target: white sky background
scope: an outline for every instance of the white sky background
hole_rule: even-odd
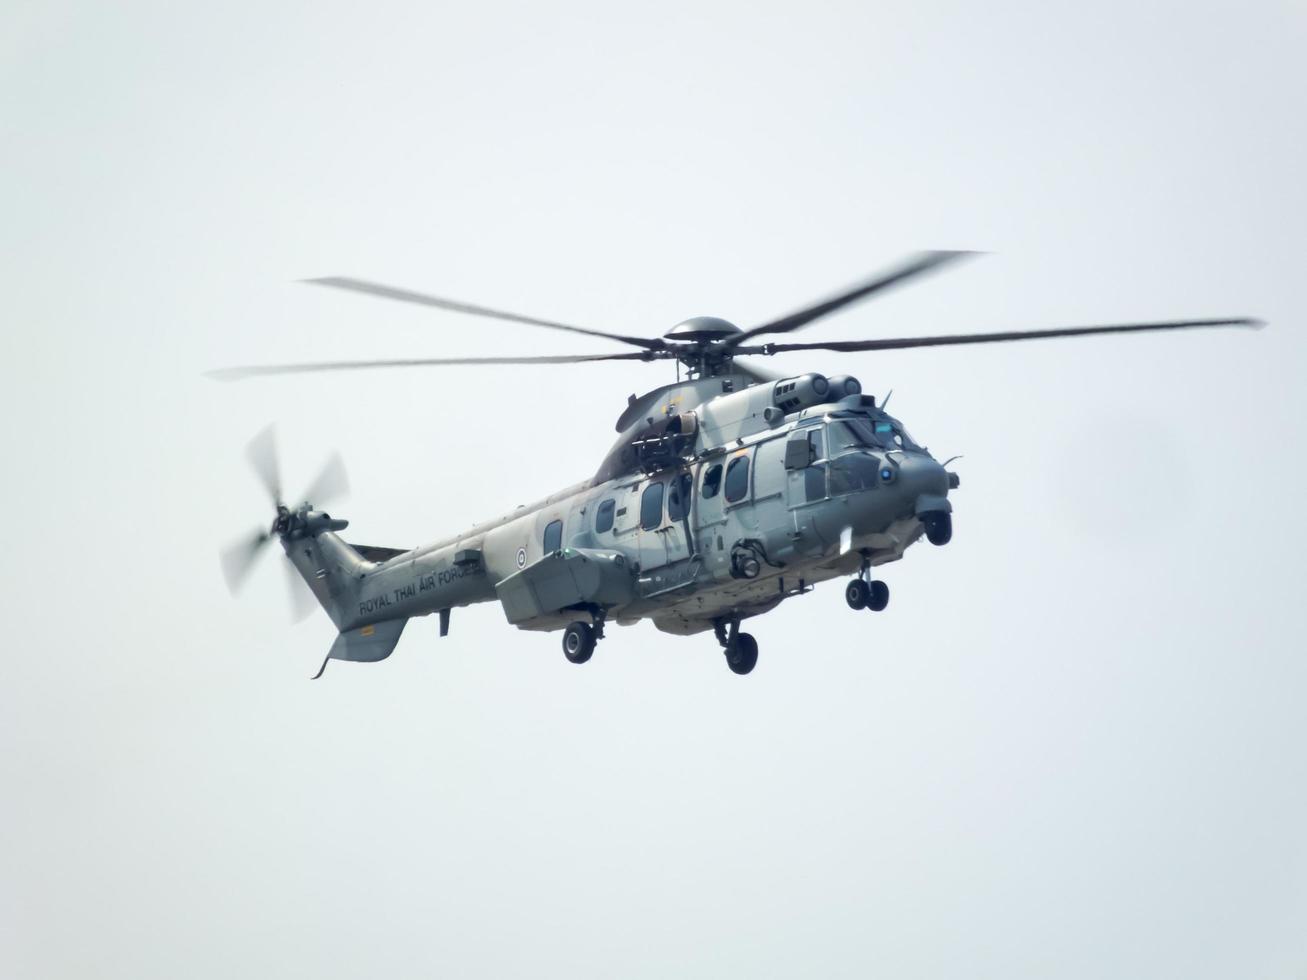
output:
[[[481,5],[56,5],[6,1],[0,11],[0,241],[4,665],[0,696],[0,974],[21,978],[290,977],[1302,977],[1307,975],[1307,670],[1301,634],[1304,320],[1305,14],[1300,3],[1212,4]],[[306,288],[299,277],[352,274],[603,329],[655,335],[686,316],[709,312],[748,326],[826,295],[914,249],[936,247],[995,253],[812,327],[808,340],[1203,316],[1262,315],[1270,329],[866,355],[786,355],[792,370],[853,371],[942,457],[964,452],[951,546],[919,546],[883,573],[895,596],[886,614],[851,613],[833,583],[753,623],[761,662],[748,679],[729,674],[712,640],[615,627],[586,668],[566,664],[555,636],[514,631],[494,605],[456,612],[449,639],[419,619],[383,665],[336,664],[309,683],[334,634],[324,615],[289,628],[279,555],[270,554],[238,602],[224,591],[217,547],[271,516],[241,452],[262,424],[279,422],[288,489],[306,485],[331,448],[351,467],[350,540],[403,547],[446,535],[592,473],[628,394],[669,380],[666,365],[429,370],[217,384],[200,377],[210,367],[281,360],[604,351],[606,343]]]

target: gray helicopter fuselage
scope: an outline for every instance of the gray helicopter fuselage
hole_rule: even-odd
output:
[[[448,540],[413,550],[349,545],[335,533],[347,525],[305,502],[293,510],[284,500],[270,429],[250,443],[247,454],[277,510],[273,524],[221,552],[222,571],[235,591],[265,543],[277,539],[340,631],[326,659],[377,661],[391,654],[409,618],[439,612],[444,636],[453,607],[497,600],[510,624],[527,630],[563,629],[562,650],[571,663],[587,663],[610,620],[622,624],[649,618],[661,630],[684,634],[713,629],[733,673],[748,674],[757,663],[758,642],[739,625],[826,578],[857,573],[844,590],[849,608],[883,611],[889,600],[888,584],[870,577],[870,567],[896,560],[923,534],[933,545],[947,544],[953,531],[948,492],[958,486],[957,475],[948,472],[848,376],[763,377],[748,359],[802,351],[863,352],[1164,331],[1261,326],[1253,317],[1213,318],[920,336],[804,341],[795,336],[814,322],[973,254],[956,251],[922,252],[837,294],[745,329],[715,316],[692,316],[658,337],[631,335],[532,317],[370,281],[334,276],[310,280],[319,285],[475,316],[600,338],[625,346],[621,352],[404,358],[245,366],[210,372],[221,380],[310,372],[427,366],[676,361],[690,376],[631,399],[615,426],[621,435],[591,479]],[[343,470],[335,462],[315,481],[309,501],[344,483]]]
[[[285,542],[286,550],[344,634],[371,638],[383,624],[481,602],[500,601],[510,622],[524,629],[556,630],[579,618],[628,624],[647,617],[665,631],[687,635],[764,612],[817,582],[895,560],[923,533],[922,515],[949,513],[948,491],[957,481],[849,379],[835,379],[854,393],[843,395],[818,374],[756,384],[746,375],[731,375],[668,385],[632,402],[620,421],[622,435],[594,478],[440,542],[371,563],[330,531]],[[373,659],[364,652],[343,659]]]

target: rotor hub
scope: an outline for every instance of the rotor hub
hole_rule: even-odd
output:
[[[293,528],[295,516],[285,504],[278,504],[276,517],[273,522],[271,530],[272,535],[284,536],[290,533]]]
[[[721,318],[709,316],[698,316],[686,320],[673,327],[663,335],[665,340],[677,342],[719,342],[728,337],[742,333],[740,328]]]

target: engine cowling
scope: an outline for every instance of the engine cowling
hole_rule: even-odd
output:
[[[774,383],[772,396],[773,404],[787,414],[797,410],[829,401],[831,396],[831,385],[825,376],[818,373],[810,373],[780,380]]]
[[[838,401],[850,395],[861,395],[862,387],[858,379],[850,375],[837,375],[829,378],[830,391],[829,400]]]

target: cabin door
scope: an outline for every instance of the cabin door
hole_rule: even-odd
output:
[[[692,485],[691,475],[687,472],[671,476],[664,476],[650,480],[641,487],[639,502],[639,558],[642,572],[651,571],[689,558],[691,553],[691,538],[686,519]]]
[[[824,426],[818,425],[792,432],[788,440],[807,442],[806,465],[790,468],[787,472],[787,496],[795,533],[796,547],[801,553],[818,554],[832,542],[819,525],[818,518],[825,513],[822,505],[828,496],[828,464],[824,436]]]

